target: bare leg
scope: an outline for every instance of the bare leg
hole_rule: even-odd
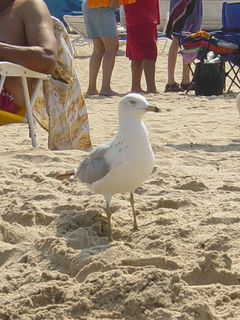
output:
[[[184,64],[183,62],[183,67],[182,80],[182,84],[189,84],[190,82],[190,69],[188,65],[189,64]]]
[[[134,221],[134,225],[133,227],[136,231],[138,228],[136,216],[134,205],[134,197],[133,193],[130,193],[130,201],[132,209]]]
[[[144,92],[142,88],[141,87],[141,80],[143,68],[143,61],[141,60],[132,60],[131,63],[132,81],[131,93],[132,92],[140,93]]]
[[[102,68],[102,86],[100,92],[101,95],[111,96],[112,95],[116,95],[117,93],[112,90],[111,87],[111,79],[113,68],[114,68],[115,60],[118,51],[119,45],[118,39],[119,38],[116,37],[112,38],[102,38],[103,44],[104,42],[105,52],[103,57]]]
[[[98,94],[97,88],[96,87],[97,77],[100,67],[104,53],[105,52],[104,45],[101,39],[93,39],[93,51],[92,55],[90,59],[89,68],[89,85],[86,94],[90,95],[94,95]]]
[[[109,242],[112,242],[113,241],[112,236],[112,232],[111,221],[111,217],[112,213],[108,202],[107,202],[105,210],[107,215],[108,223],[109,231],[108,236]]]
[[[168,54],[168,84],[173,84],[175,81],[175,77],[174,75],[177,58],[177,55],[179,47],[178,38],[176,37],[174,37],[170,46]]]
[[[147,87],[147,93],[156,93],[157,91],[155,83],[155,66],[156,62],[153,60],[144,60],[143,63],[143,68],[145,76]]]

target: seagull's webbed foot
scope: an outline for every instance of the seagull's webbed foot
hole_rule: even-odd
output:
[[[137,222],[136,214],[134,206],[134,194],[132,193],[130,193],[130,201],[132,209],[133,216],[134,220],[133,227],[134,230],[139,230]]]
[[[113,242],[112,234],[111,219],[112,213],[109,205],[108,202],[105,209],[108,221],[108,228],[109,228],[108,232],[108,236],[109,242],[113,243],[111,242]]]

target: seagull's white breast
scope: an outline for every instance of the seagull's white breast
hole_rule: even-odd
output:
[[[155,160],[153,152],[149,141],[147,132],[143,122],[138,120],[139,121],[131,121],[120,127],[118,134],[112,142],[109,149],[105,154],[105,158],[112,168],[103,178],[93,183],[90,187],[95,192],[104,194],[106,193],[111,194],[128,192],[132,192],[144,182],[150,175],[153,169]]]

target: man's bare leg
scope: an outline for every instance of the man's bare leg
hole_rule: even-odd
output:
[[[111,87],[111,78],[113,69],[115,64],[115,60],[119,47],[119,42],[117,37],[111,38],[107,38],[103,37],[102,40],[104,44],[105,50],[102,63],[102,86],[100,91],[100,95],[104,95],[108,96],[117,95],[117,93],[112,90]]]
[[[101,39],[93,39],[93,52],[90,59],[89,66],[89,85],[86,94],[89,95],[96,95],[98,94],[97,87],[97,77],[101,64],[105,50],[104,45]]]
[[[143,63],[143,68],[145,76],[147,87],[147,93],[157,93],[157,91],[155,83],[155,68],[156,62],[153,60],[144,60]]]
[[[142,88],[141,87],[141,80],[143,68],[143,61],[141,60],[132,60],[131,63],[132,81],[131,92],[142,93],[144,92]]]

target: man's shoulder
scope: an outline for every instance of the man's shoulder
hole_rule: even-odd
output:
[[[28,8],[32,7],[36,7],[40,5],[45,5],[45,2],[42,0],[16,0],[14,1],[17,6],[20,7],[24,8],[28,7]]]
[[[44,1],[42,0],[14,0],[14,2],[20,5],[23,4],[21,5],[29,4],[33,4],[44,3]]]
[[[25,16],[27,20],[31,19],[31,15],[35,16],[35,14],[43,16],[50,15],[45,2],[42,0],[16,0],[14,1],[16,12],[16,13],[21,15]]]

